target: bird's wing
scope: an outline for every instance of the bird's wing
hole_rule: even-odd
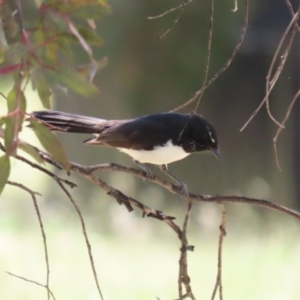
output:
[[[104,130],[95,138],[94,138],[84,142],[88,144],[92,144],[105,145],[120,148],[152,150],[156,146],[165,144],[170,138],[170,131],[172,131],[172,125],[165,121],[161,122],[162,119],[158,118],[153,118],[150,114],[150,116],[143,117],[135,119],[113,126],[111,126]]]

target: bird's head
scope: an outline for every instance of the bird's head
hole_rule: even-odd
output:
[[[194,152],[211,151],[216,157],[220,159],[220,153],[218,147],[218,140],[216,131],[213,125],[206,120],[202,117],[194,114],[190,119],[187,124],[185,129],[183,132],[182,137],[183,143],[183,147],[185,151],[190,153]]]

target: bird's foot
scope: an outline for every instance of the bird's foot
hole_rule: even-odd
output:
[[[182,182],[173,175],[168,171],[167,165],[160,165],[159,168],[166,174],[176,182],[176,186],[180,197],[180,201],[184,199],[184,198],[189,196],[189,191],[188,193],[187,185],[186,184]]]
[[[189,194],[187,186],[185,183],[178,181],[178,183],[176,185],[180,198],[180,202],[181,201],[185,198],[189,196]]]
[[[134,163],[142,169],[146,174],[146,178],[142,180],[146,181],[144,182],[151,180],[152,180],[156,177],[155,176],[151,170],[143,164],[135,160],[134,159]]]

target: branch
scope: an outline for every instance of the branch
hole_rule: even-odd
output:
[[[219,228],[220,230],[218,248],[218,268],[216,281],[211,300],[214,300],[215,298],[216,293],[219,287],[219,294],[220,300],[223,300],[223,295],[222,288],[223,290],[222,283],[222,252],[223,240],[226,235],[226,212],[225,207],[223,204],[219,203],[221,207],[222,213],[221,224]]]
[[[32,280],[27,279],[24,277],[16,275],[7,271],[6,272],[6,273],[14,277],[24,280],[24,281],[32,283],[42,287],[46,288],[48,292],[54,300],[57,299],[54,296],[54,295],[51,291],[48,286],[44,285]]]
[[[24,190],[30,194],[32,198],[38,219],[39,225],[40,227],[43,240],[44,250],[45,254],[46,270],[46,285],[39,284],[39,283],[28,280],[22,277],[17,276],[10,273],[9,274],[13,276],[18,277],[27,281],[29,281],[44,287],[46,288],[48,297],[48,300],[50,299],[50,294],[55,300],[55,298],[51,291],[50,290],[49,286],[50,270],[48,252],[47,247],[46,236],[41,216],[37,202],[36,197],[36,195],[42,196],[38,193],[33,191],[21,184],[16,182],[8,181],[7,183],[10,185],[16,186]]]

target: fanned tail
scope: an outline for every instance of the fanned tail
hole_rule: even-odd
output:
[[[56,131],[60,131],[78,133],[98,133],[103,129],[104,125],[107,121],[103,119],[95,118],[82,115],[73,114],[59,111],[37,111],[30,114],[35,118],[41,121],[52,130]]]

